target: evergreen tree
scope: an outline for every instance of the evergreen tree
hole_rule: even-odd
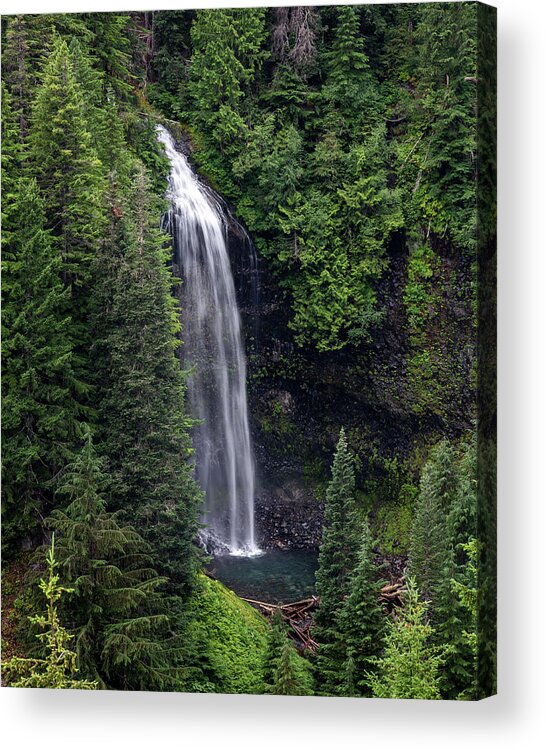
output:
[[[303,658],[299,657],[287,633],[287,628],[283,621],[281,611],[277,608],[272,618],[264,658],[262,672],[265,692],[278,695],[312,695],[312,680],[308,664]]]
[[[469,540],[475,537],[477,500],[476,492],[477,474],[475,445],[473,441],[466,449],[456,468],[458,479],[457,485],[447,522],[447,542],[448,548],[438,588],[438,599],[436,609],[436,642],[446,644],[445,662],[442,671],[441,685],[442,695],[446,698],[455,699],[462,694],[468,695],[475,686],[476,671],[475,654],[467,633],[474,628],[472,610],[458,597],[453,596],[454,586],[466,590],[476,586],[475,569],[467,557]]]
[[[264,685],[266,692],[270,692],[273,686],[276,673],[282,649],[287,637],[286,630],[281,611],[277,608],[271,620],[266,649],[264,655],[264,659],[262,672]]]
[[[430,602],[432,611],[436,608],[440,583],[443,577],[442,571],[448,563],[450,544],[447,521],[457,489],[457,477],[454,451],[447,441],[442,441],[434,447],[422,473],[419,494],[411,536],[409,558],[409,573],[413,576],[422,595]]]
[[[88,432],[81,453],[64,469],[57,493],[68,500],[65,510],[56,509],[47,522],[58,534],[57,550],[60,567],[74,591],[70,607],[76,639],[76,646],[81,672],[101,685],[126,689],[167,689],[176,687],[176,640],[170,632],[167,601],[159,590],[166,580],[157,576],[151,565],[149,549],[139,534],[130,526],[122,525],[118,514],[105,511],[104,491],[107,481]]]
[[[474,664],[472,652],[465,634],[471,626],[469,613],[454,594],[452,580],[467,583],[468,569],[464,553],[464,545],[473,534],[475,529],[476,498],[475,489],[475,448],[471,444],[460,460],[448,441],[443,441],[434,448],[422,474],[420,493],[411,536],[409,570],[415,577],[424,597],[430,601],[431,609],[429,614],[435,626],[434,643],[445,645],[444,663],[440,683],[442,697],[454,699],[474,682]]]
[[[51,482],[71,455],[80,431],[82,385],[75,374],[72,323],[67,311],[67,295],[60,278],[62,263],[59,251],[45,228],[44,206],[34,179],[20,178],[4,197],[3,294],[2,319],[3,347],[2,398],[3,478],[4,513],[3,540],[4,549],[12,548],[25,537],[36,537],[43,517],[49,511],[51,500]]]
[[[78,15],[90,35],[89,52],[94,56],[96,70],[102,74],[103,85],[112,89],[117,99],[122,101],[128,98],[132,91],[132,84],[134,80],[131,70],[131,19],[129,14],[125,13],[104,12],[84,13]]]
[[[78,658],[76,653],[70,649],[70,642],[73,637],[61,623],[58,610],[63,595],[72,593],[72,589],[59,585],[59,576],[56,572],[58,564],[55,558],[55,543],[54,535],[46,557],[49,579],[40,581],[40,588],[46,598],[47,606],[46,615],[30,616],[30,622],[46,630],[42,633],[37,634],[37,638],[44,643],[46,651],[45,658],[32,659],[13,657],[2,664],[3,674],[10,687],[19,687],[61,689],[97,689],[97,683],[89,680],[78,679]]]
[[[434,632],[432,626],[426,622],[426,603],[419,601],[419,595],[414,579],[408,578],[406,585],[406,592],[403,606],[388,623],[385,638],[385,647],[384,654],[376,660],[377,674],[371,674],[369,679],[374,697],[404,699],[440,699],[439,682],[439,671],[443,661],[441,651],[437,648],[428,644]]]
[[[242,99],[265,56],[260,47],[266,36],[265,23],[265,8],[248,9],[199,10],[190,31],[193,47],[192,65],[190,74],[192,82],[191,94],[197,105],[195,109],[196,117],[206,121],[207,128],[212,125],[211,137],[222,147],[229,147],[230,141],[244,123],[240,117],[244,103]]]
[[[148,179],[141,164],[135,163],[129,192],[113,218],[107,246],[112,259],[107,268],[110,272],[106,287],[99,295],[97,351],[102,353],[101,383],[99,389],[99,412],[101,424],[101,453],[106,457],[111,486],[113,509],[122,509],[152,547],[158,569],[170,578],[169,586],[186,595],[193,585],[198,556],[195,541],[200,494],[193,478],[192,451],[188,428],[193,424],[184,411],[184,377],[175,353],[180,326],[178,308],[171,294],[172,275],[167,267],[166,237],[160,232],[157,219],[161,204],[150,193]]]
[[[285,637],[278,661],[271,693],[277,695],[311,695],[311,679],[307,668],[302,665],[302,660],[298,661],[297,652],[289,639]]]
[[[319,645],[316,658],[317,678],[320,691],[326,695],[338,692],[342,678],[341,666],[343,662],[345,651],[339,618],[344,601],[349,592],[349,580],[357,562],[359,530],[354,507],[354,496],[355,484],[353,460],[348,448],[345,433],[342,427],[336,449],[332,470],[332,479],[327,488],[322,542],[319,553],[319,565],[316,576],[316,584],[320,602],[315,614],[315,637]]]
[[[104,225],[102,201],[104,191],[102,168],[91,143],[89,126],[85,118],[84,96],[75,74],[74,63],[66,42],[59,37],[55,42],[45,67],[42,84],[38,90],[34,104],[30,140],[33,165],[48,208],[48,223],[63,260],[63,279],[71,288],[80,327],[79,336],[85,338],[85,321],[89,303],[81,289],[89,284],[91,261],[96,251]]]
[[[460,663],[466,654],[468,654],[464,668],[461,691],[454,697],[461,700],[475,700],[478,695],[477,644],[477,605],[478,599],[477,578],[478,544],[477,539],[471,538],[467,543],[462,545],[464,551],[468,557],[466,583],[455,579],[451,580],[452,591],[458,598],[461,605],[468,615],[466,619],[467,627],[462,632],[461,654],[457,651],[454,655]]]
[[[346,695],[370,695],[369,675],[373,670],[374,661],[380,653],[384,628],[384,616],[378,602],[381,584],[377,579],[377,575],[371,556],[371,543],[369,526],[366,521],[363,526],[362,539],[358,562],[349,582],[349,594],[340,612],[339,625],[346,648],[346,655],[343,670],[346,682],[342,693]]]

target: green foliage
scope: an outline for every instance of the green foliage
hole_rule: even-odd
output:
[[[375,661],[380,654],[384,627],[384,616],[378,601],[381,584],[377,579],[377,572],[372,560],[371,538],[368,524],[364,522],[358,561],[349,581],[349,594],[342,607],[339,617],[339,626],[342,638],[346,648],[346,655],[340,671],[344,677],[341,693],[348,696],[371,695],[370,684],[370,673],[373,673]]]
[[[455,579],[451,579],[452,592],[457,595],[460,603],[469,616],[469,628],[462,630],[462,637],[471,654],[470,663],[467,667],[466,682],[465,686],[457,696],[458,699],[475,699],[477,695],[477,617],[478,597],[477,582],[478,544],[477,539],[472,538],[465,544],[461,545],[468,558],[468,584]],[[467,678],[470,672],[470,679]]]
[[[104,490],[107,481],[88,432],[80,453],[63,471],[57,491],[58,495],[67,499],[67,508],[54,510],[47,523],[58,533],[57,553],[61,570],[73,588],[69,607],[81,672],[101,685],[126,689],[173,689],[177,684],[177,641],[170,632],[167,600],[158,593],[165,580],[157,576],[153,568],[149,549],[140,535],[131,527],[120,523],[119,513],[113,514],[105,510]]]
[[[185,596],[191,588],[198,560],[197,549],[193,543],[197,530],[197,513],[200,494],[193,479],[190,459],[192,451],[188,430],[192,423],[184,412],[184,377],[175,353],[180,325],[178,308],[171,294],[172,275],[166,265],[165,238],[158,228],[159,202],[152,196],[145,170],[138,162],[131,171],[128,190],[115,195],[121,217],[112,216],[111,229],[99,272],[101,305],[96,318],[96,346],[102,357],[98,378],[101,452],[107,460],[113,509],[122,509],[154,550],[159,571],[170,578],[170,586]]]
[[[59,38],[55,41],[44,70],[43,81],[37,92],[33,113],[30,141],[33,166],[48,207],[48,223],[63,260],[63,280],[72,287],[72,293],[77,297],[77,290],[89,282],[91,261],[104,226],[104,208],[102,202],[103,181],[100,162],[92,146],[89,126],[86,120],[83,92],[75,74],[73,58],[65,41]],[[78,316],[86,314],[83,302]]]
[[[433,450],[424,468],[411,538],[409,569],[431,607],[429,614],[435,626],[434,643],[445,644],[444,661],[440,683],[442,697],[454,699],[461,695],[470,696],[475,688],[476,669],[474,652],[468,634],[473,628],[472,613],[454,593],[454,588],[476,588],[475,565],[467,558],[468,546],[476,531],[476,452],[474,442],[470,442],[459,455],[447,441],[442,441]]]
[[[446,563],[448,544],[447,517],[455,494],[457,477],[455,473],[454,454],[453,449],[447,441],[443,441],[434,448],[421,476],[420,489],[411,536],[409,560],[409,570],[423,596],[430,602],[433,609],[436,605],[443,567]]]
[[[312,695],[312,682],[309,670],[308,665],[297,653],[295,648],[287,637],[286,637],[280,653],[271,693],[277,695]]]
[[[71,455],[80,430],[82,385],[75,373],[73,326],[67,307],[68,290],[64,288],[61,279],[62,258],[45,225],[45,208],[34,178],[19,178],[4,195],[2,319],[3,356],[2,389],[3,486],[3,548],[13,550],[17,540],[35,536],[51,499],[50,482]]]
[[[314,636],[319,644],[316,660],[317,681],[321,694],[335,694],[338,690],[341,677],[340,666],[344,659],[345,651],[339,620],[340,612],[349,590],[350,577],[357,563],[360,531],[355,510],[354,498],[355,486],[353,459],[348,449],[345,433],[342,427],[332,467],[332,478],[327,490],[324,517],[323,537],[319,553],[319,565],[316,576],[316,584],[320,602],[316,611]]]
[[[276,609],[272,619],[267,641],[267,647],[264,655],[262,672],[264,688],[267,693],[278,695],[312,695],[312,681],[309,663],[303,658],[299,656],[287,634],[287,629],[284,623],[280,609]]]
[[[33,659],[13,657],[2,664],[3,674],[11,687],[19,687],[65,689],[97,689],[97,682],[77,678],[78,668],[77,654],[69,648],[73,637],[61,624],[58,611],[60,601],[64,594],[70,594],[73,590],[59,585],[59,575],[55,572],[58,565],[55,556],[54,535],[46,557],[49,576],[47,580],[40,580],[40,588],[47,602],[46,614],[29,617],[30,622],[45,630],[36,637],[43,642],[46,653],[45,658]]]
[[[401,699],[440,699],[439,683],[440,671],[443,661],[441,649],[429,645],[429,641],[434,632],[432,626],[426,622],[426,603],[419,601],[419,595],[414,579],[409,578],[406,583],[406,590],[403,607],[396,611],[394,618],[388,621],[385,637],[385,647],[384,654],[376,660],[377,674],[370,674],[369,679],[374,697]]]
[[[287,637],[286,627],[283,620],[281,610],[277,608],[271,620],[267,641],[267,648],[264,655],[262,670],[263,682],[266,690],[270,692],[273,686],[280,656]]]
[[[385,267],[384,248],[390,234],[402,224],[396,196],[387,186],[385,132],[377,86],[364,52],[357,9],[340,7],[333,44],[322,60],[325,76],[324,85],[316,91],[308,81],[317,52],[314,37],[319,18],[311,9],[293,9],[273,34],[287,38],[270,80],[264,80],[266,53],[263,9],[198,12],[191,29],[192,65],[184,96],[190,96],[198,146],[196,157],[210,179],[237,203],[238,212],[263,242],[263,251],[292,299],[293,317],[290,324],[297,345],[314,345],[320,352],[341,348],[348,343],[367,339],[370,330],[382,320],[373,285]]]
[[[374,535],[377,540],[377,544],[382,553],[387,555],[398,554],[406,554],[409,548],[415,507],[418,494],[418,490],[413,484],[405,483],[401,488],[398,496],[394,501],[381,503],[375,510],[373,525]]]
[[[184,636],[191,659],[187,671],[188,675],[182,683],[180,689],[196,692],[239,693],[263,693],[262,666],[267,646],[268,625],[264,618],[249,605],[220,583],[201,576],[197,587],[188,602],[189,621]]]

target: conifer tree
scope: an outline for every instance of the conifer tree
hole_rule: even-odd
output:
[[[459,601],[468,614],[468,628],[462,631],[463,638],[471,656],[466,670],[464,686],[456,698],[462,700],[475,700],[478,695],[478,674],[477,645],[478,641],[477,622],[478,596],[478,542],[477,538],[471,538],[467,543],[462,545],[464,551],[468,558],[467,583],[462,583],[458,580],[451,579],[452,591],[457,597]]]
[[[434,447],[422,473],[419,494],[411,536],[409,558],[409,573],[416,578],[417,585],[424,598],[429,600],[433,613],[437,604],[439,586],[443,576],[442,572],[448,561],[450,542],[448,530],[448,519],[457,489],[457,477],[454,451],[447,441],[442,441]]]
[[[381,584],[377,579],[377,574],[371,558],[371,542],[369,526],[366,521],[363,525],[361,546],[357,565],[349,581],[349,594],[340,612],[339,625],[343,640],[346,646],[346,654],[343,668],[346,682],[342,692],[347,695],[370,695],[369,680],[369,673],[373,671],[373,665],[381,650],[384,627],[384,616],[379,605],[378,600]]]
[[[359,131],[365,123],[376,125],[380,111],[380,99],[367,56],[364,49],[364,38],[360,33],[360,10],[353,6],[338,6],[336,10],[336,22],[332,44],[328,52],[324,54],[325,66],[328,71],[328,78],[321,91],[321,97],[329,104],[324,116],[327,123],[332,124],[338,118],[338,126],[344,131],[356,127]],[[339,109],[339,114],[334,110],[335,104]]]
[[[192,452],[189,429],[193,423],[184,412],[184,377],[175,353],[180,326],[178,308],[171,294],[172,277],[167,265],[166,238],[159,229],[157,218],[162,204],[151,195],[148,179],[141,164],[135,162],[129,191],[113,218],[107,242],[112,259],[106,290],[96,292],[103,297],[97,315],[100,323],[97,350],[102,352],[102,381],[99,385],[100,444],[101,454],[105,456],[111,481],[112,509],[122,509],[152,547],[158,569],[170,578],[169,585],[183,595],[192,588],[199,553],[194,544],[197,531],[197,513],[201,497],[193,477]]]
[[[60,585],[57,570],[58,564],[55,558],[55,541],[54,534],[46,556],[48,579],[40,581],[40,588],[46,598],[47,604],[46,614],[31,616],[29,621],[46,631],[37,634],[37,638],[44,643],[46,651],[45,657],[36,659],[13,657],[2,664],[3,675],[10,687],[19,687],[59,689],[97,689],[98,686],[96,682],[78,678],[78,656],[70,647],[73,637],[61,623],[58,609],[64,595],[72,593],[72,589]]]
[[[266,649],[264,654],[264,658],[262,672],[265,689],[268,692],[272,689],[282,649],[287,637],[285,625],[283,621],[281,611],[277,608],[271,620]]]
[[[476,495],[477,473],[475,444],[471,443],[466,449],[456,468],[458,480],[447,522],[447,541],[448,548],[438,588],[438,598],[435,615],[436,623],[436,641],[446,645],[445,661],[442,671],[441,688],[444,698],[455,699],[461,694],[469,694],[475,685],[476,672],[475,661],[475,654],[467,634],[474,628],[472,610],[458,597],[453,595],[454,586],[467,590],[476,586],[475,569],[467,557],[469,540],[475,537],[477,499]]]
[[[131,16],[125,13],[103,12],[81,13],[79,17],[90,34],[89,50],[93,55],[96,62],[95,67],[100,73],[105,86],[110,87],[119,101],[127,99],[131,93],[134,80],[131,70],[131,37],[133,36],[133,45],[135,47],[134,32],[131,36]]]
[[[85,118],[84,96],[75,74],[74,63],[66,42],[60,37],[54,43],[44,70],[43,82],[37,92],[33,112],[30,139],[32,160],[37,178],[48,207],[48,223],[63,259],[63,279],[71,288],[80,325],[80,336],[84,337],[85,321],[89,301],[79,291],[89,283],[91,261],[96,251],[104,225],[102,201],[104,189],[102,167],[92,146],[89,126]]]
[[[132,527],[121,524],[120,514],[106,511],[104,493],[107,482],[88,431],[81,452],[65,469],[59,483],[58,494],[68,500],[67,508],[54,510],[47,523],[58,533],[57,551],[60,568],[74,590],[70,606],[76,638],[76,648],[82,674],[104,686],[132,689],[167,689],[174,686],[173,676],[176,672],[175,640],[170,633],[167,601],[159,590],[166,581],[153,571],[148,546]]]
[[[72,322],[67,312],[67,294],[60,277],[62,262],[59,251],[45,227],[44,206],[34,179],[20,178],[4,197],[3,296],[2,319],[3,341],[2,406],[4,523],[3,530],[3,545],[5,550],[25,537],[35,537],[44,516],[49,512],[51,500],[51,481],[70,457],[80,432],[82,386],[75,373]]]
[[[327,488],[322,542],[319,553],[319,565],[316,576],[317,592],[321,600],[315,616],[315,637],[320,646],[316,657],[317,679],[321,693],[332,694],[339,690],[342,677],[341,667],[345,652],[339,618],[344,601],[349,592],[349,580],[357,562],[359,529],[354,507],[354,496],[355,484],[353,460],[348,448],[343,427],[338,441],[332,469],[332,479]]]
[[[443,697],[453,699],[474,682],[473,656],[465,634],[471,626],[469,613],[454,594],[452,580],[467,583],[468,569],[463,547],[475,530],[476,496],[475,448],[471,445],[467,448],[462,459],[458,458],[452,446],[445,440],[434,448],[422,474],[421,487],[411,538],[409,569],[420,587],[424,598],[430,601],[431,610],[429,614],[434,624],[434,643],[446,645],[440,685]]]
[[[277,668],[275,672],[273,685],[270,693],[277,695],[311,695],[311,680],[307,666],[302,660],[298,661],[298,656],[296,651],[289,639],[285,637],[278,661]]]
[[[434,632],[432,626],[426,622],[426,603],[419,601],[419,595],[414,578],[409,578],[406,583],[406,590],[403,607],[396,612],[394,619],[389,621],[386,629],[384,654],[376,662],[377,674],[371,674],[369,679],[374,697],[404,699],[440,699],[439,682],[439,671],[443,661],[441,650],[428,644]]]

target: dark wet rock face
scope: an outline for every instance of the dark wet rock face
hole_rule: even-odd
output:
[[[259,546],[263,549],[275,548],[282,549],[318,549],[321,540],[324,505],[315,498],[312,491],[307,489],[296,479],[289,479],[281,486],[262,491],[255,503],[255,520]]]
[[[251,430],[257,474],[256,527],[261,546],[315,547],[320,543],[322,512],[321,503],[330,474],[330,466],[341,425],[345,428],[351,450],[357,456],[356,473],[357,490],[367,493],[373,481],[384,482],[386,464],[395,455],[400,465],[407,459],[415,474],[407,480],[417,482],[419,463],[430,445],[443,436],[455,437],[470,428],[474,394],[471,368],[474,337],[469,298],[459,290],[471,289],[469,261],[438,248],[438,265],[434,279],[435,296],[430,297],[422,332],[411,328],[405,296],[411,252],[403,236],[394,238],[389,249],[389,265],[377,289],[378,306],[383,312],[383,320],[366,341],[335,351],[321,353],[311,347],[296,347],[289,325],[292,313],[289,299],[272,274],[265,259],[251,255],[247,237],[230,233],[229,250],[245,338],[248,367],[247,387]],[[374,494],[365,501],[375,504],[396,500],[396,495],[380,498]],[[422,350],[428,352],[429,360],[421,362]],[[292,484],[295,478],[302,484],[298,490]]]

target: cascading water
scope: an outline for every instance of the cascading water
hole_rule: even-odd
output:
[[[194,435],[198,479],[205,492],[204,522],[209,540],[234,554],[258,554],[254,534],[254,464],[249,431],[246,386],[246,360],[233,279],[226,244],[226,229],[222,207],[213,192],[199,182],[184,155],[177,151],[172,136],[161,126],[157,126],[158,137],[170,161],[169,195],[171,206],[167,216],[167,228],[173,238],[175,258],[182,271],[183,345],[184,366],[191,369],[188,381],[188,396],[191,415],[202,421]]]

